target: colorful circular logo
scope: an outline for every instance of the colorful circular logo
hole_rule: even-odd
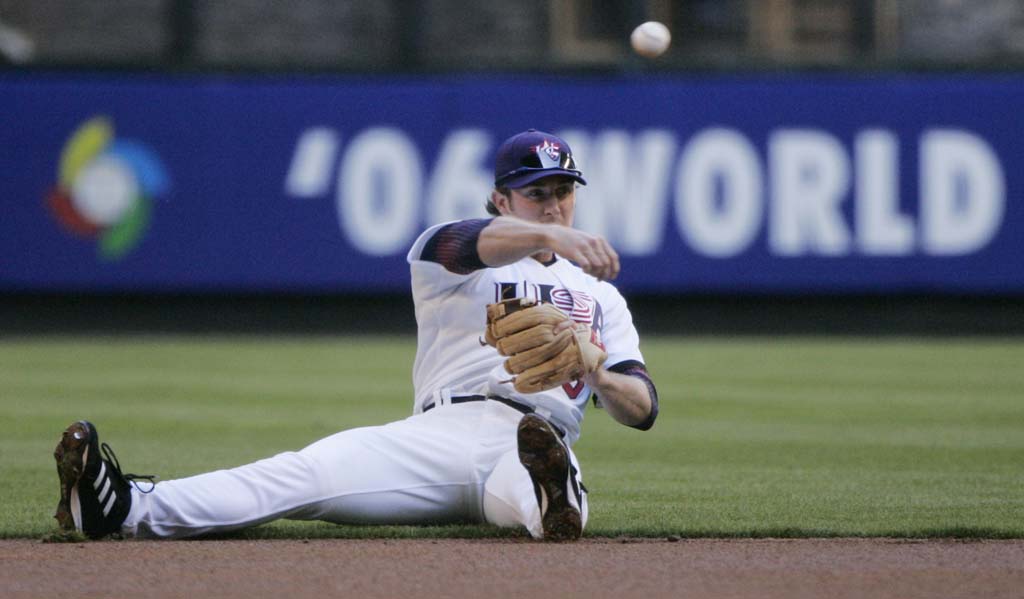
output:
[[[115,140],[113,126],[106,117],[94,117],[80,126],[64,146],[60,161],[57,184],[48,197],[47,202],[55,217],[65,229],[82,237],[98,240],[98,253],[102,258],[113,260],[121,258],[138,244],[149,225],[154,200],[165,196],[169,188],[166,172],[160,160],[147,146],[135,140]]]

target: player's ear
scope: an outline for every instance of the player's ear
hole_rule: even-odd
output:
[[[494,189],[491,194],[491,202],[497,210],[500,215],[511,214],[511,192],[506,188]]]

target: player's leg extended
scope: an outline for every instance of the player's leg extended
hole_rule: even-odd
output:
[[[287,514],[291,519],[322,520],[339,523],[382,524],[407,524],[444,523],[471,520],[478,517],[478,498],[480,482],[474,467],[472,446],[480,406],[458,406],[458,417],[449,410],[437,410],[380,427],[356,429],[317,442],[301,452],[315,461],[324,490],[321,498]],[[339,467],[337,456],[340,452],[346,456],[344,467]]]
[[[513,527],[524,526],[534,538],[554,540],[571,540],[579,537],[588,517],[587,494],[583,485],[578,461],[571,450],[545,420],[535,415],[526,415],[519,423],[517,434],[518,448],[503,455],[485,483],[483,500],[484,514],[487,521],[500,526]]]
[[[450,428],[460,423],[439,424],[427,414],[383,426],[354,429],[329,436],[300,451],[284,453],[244,466],[161,483],[150,493],[133,492],[131,510],[123,525],[126,533],[146,537],[180,538],[247,527],[279,518],[312,519],[354,523],[403,523],[440,522],[465,519],[478,483],[473,479],[467,450],[454,441],[459,435]],[[460,425],[472,428],[472,418]]]

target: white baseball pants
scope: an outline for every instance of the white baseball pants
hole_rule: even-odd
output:
[[[243,466],[160,483],[148,494],[132,488],[132,507],[123,525],[123,533],[145,538],[181,538],[245,528],[280,518],[360,524],[423,524],[465,522],[486,522],[505,527],[524,526],[535,539],[543,536],[540,513],[532,481],[518,458],[516,432],[521,413],[495,400],[447,405],[387,425],[346,430],[323,439],[297,452],[288,452]],[[581,501],[583,526],[587,520],[586,492]],[[579,473],[579,464],[570,450],[570,456]]]

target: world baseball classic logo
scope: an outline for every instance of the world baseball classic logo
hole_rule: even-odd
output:
[[[169,181],[164,167],[157,155],[145,144],[132,139],[115,139],[113,124],[106,117],[94,117],[79,126],[66,143],[61,153],[57,184],[47,197],[47,203],[55,218],[68,232],[87,239],[96,239],[98,256],[106,260],[118,260],[130,252],[142,239],[152,217],[153,200],[165,197],[169,189]]]

